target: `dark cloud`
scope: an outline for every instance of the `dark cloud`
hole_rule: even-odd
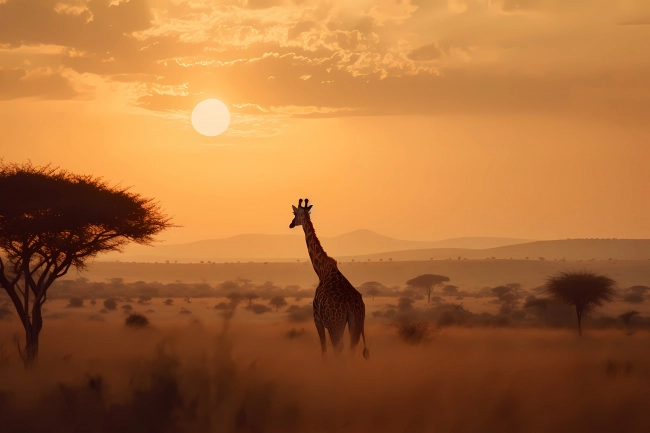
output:
[[[425,45],[410,52],[407,56],[409,59],[417,61],[429,61],[434,60],[442,56],[442,52],[435,43]]]
[[[43,44],[60,45],[93,52],[114,50],[134,42],[128,38],[128,34],[150,28],[153,15],[146,0],[132,0],[111,6],[110,0],[91,0],[86,3],[86,8],[78,13],[57,12],[56,8],[59,2],[55,0],[8,0],[0,6],[0,42],[13,46]]]
[[[35,97],[43,99],[72,99],[79,96],[68,79],[57,72],[52,72],[48,70],[37,70],[29,72],[25,69],[17,68],[7,70],[0,68],[0,100],[8,100],[29,97]]]

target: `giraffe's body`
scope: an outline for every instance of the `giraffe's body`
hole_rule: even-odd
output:
[[[302,200],[301,198],[298,209],[294,207],[295,218],[290,226],[292,228],[296,225],[302,225],[310,258],[315,271],[320,281],[313,301],[314,319],[321,343],[322,354],[326,355],[327,347],[325,330],[328,331],[333,348],[337,351],[342,350],[342,338],[346,324],[348,325],[350,336],[351,349],[354,353],[362,336],[364,341],[364,348],[363,355],[367,360],[370,354],[365,346],[364,324],[365,320],[365,306],[361,295],[338,269],[336,260],[328,256],[322,247],[316,235],[309,213],[310,206],[301,207]]]

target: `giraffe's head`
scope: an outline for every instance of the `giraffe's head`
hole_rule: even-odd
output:
[[[294,217],[289,227],[292,228],[302,225],[305,220],[309,218],[309,213],[313,205],[308,205],[308,199],[305,199],[305,204],[303,207],[302,204],[303,200],[300,198],[298,207],[292,206],[294,215]]]

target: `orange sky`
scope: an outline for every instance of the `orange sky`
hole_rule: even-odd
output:
[[[599,237],[650,237],[650,79],[650,2],[643,0],[326,0],[0,0],[0,155],[7,161],[50,163],[78,172],[100,175],[158,199],[181,227],[162,236],[172,243],[251,232],[287,233],[292,204],[306,195],[313,202],[316,229],[325,236],[365,227],[395,237],[432,240],[460,236],[500,236],[534,238]],[[227,133],[211,139],[192,130],[188,116],[196,102],[215,97],[230,107],[233,122]]]

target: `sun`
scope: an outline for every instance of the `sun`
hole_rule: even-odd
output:
[[[197,104],[193,110],[191,116],[191,121],[192,125],[197,132],[206,136],[216,136],[221,134],[227,130],[230,122],[230,114],[228,108],[220,101],[216,99],[207,99]]]

